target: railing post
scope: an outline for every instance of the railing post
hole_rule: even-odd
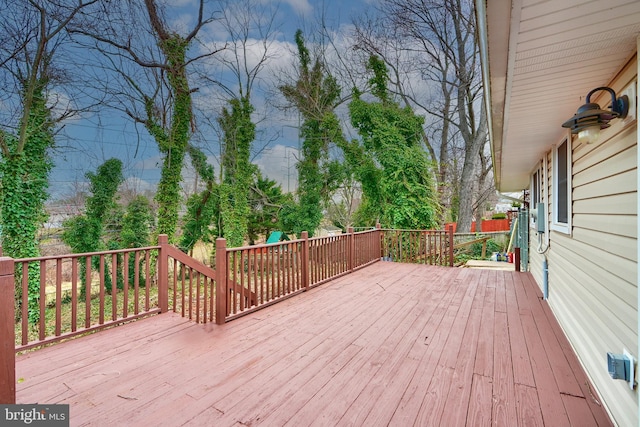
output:
[[[301,268],[302,282],[301,284],[305,291],[309,290],[310,283],[309,274],[309,240],[307,231],[302,231],[301,236],[302,241],[301,256]]]
[[[383,244],[382,246],[383,234],[381,229],[381,225],[378,221],[376,224],[377,235],[376,242],[377,247],[376,250],[377,255],[378,253],[378,258],[381,259],[383,258],[383,251],[382,253]]]
[[[355,248],[354,239],[355,241],[354,232],[354,227],[348,227],[347,231],[348,235],[347,240],[347,248],[348,252],[347,259],[347,267],[348,271],[353,271],[355,263]]]
[[[158,254],[158,303],[161,314],[168,311],[168,302],[169,298],[168,293],[168,256],[166,248],[168,244],[168,237],[165,233],[158,236],[158,244],[160,247]]]
[[[216,324],[221,325],[225,323],[227,312],[227,300],[228,296],[227,275],[227,255],[226,238],[216,238],[216,264],[215,268],[216,274]]]
[[[0,257],[0,364],[0,404],[16,404],[16,398],[15,353],[15,294],[14,269],[14,259],[7,257]]]
[[[454,236],[453,225],[449,225],[448,228],[448,235],[449,247],[448,245],[449,251],[449,266],[453,268],[454,262]]]

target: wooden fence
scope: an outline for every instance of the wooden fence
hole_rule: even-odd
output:
[[[411,263],[417,263],[434,265],[453,266],[453,227],[449,226],[447,231],[439,230],[383,230],[382,243],[382,259],[388,261]]]

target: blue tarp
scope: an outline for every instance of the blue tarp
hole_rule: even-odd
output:
[[[270,235],[266,242],[267,244],[281,242],[279,241],[289,240],[288,236],[282,232],[280,231],[273,231]]]

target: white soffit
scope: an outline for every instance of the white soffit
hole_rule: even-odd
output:
[[[630,0],[481,0],[486,6],[486,49],[489,73],[491,132],[496,181],[500,191],[518,191],[529,186],[529,173],[546,152],[567,133],[561,124],[573,115],[591,89],[609,84],[616,74],[636,51],[636,39],[640,31],[640,0]]]

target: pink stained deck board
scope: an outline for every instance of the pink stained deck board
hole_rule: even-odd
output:
[[[379,262],[221,326],[194,324],[173,313],[164,313],[16,357],[17,399],[19,403],[70,403],[71,425],[221,425],[332,425],[426,425],[432,423],[466,426],[499,425],[554,425],[563,418],[572,425],[612,425],[605,412],[585,391],[586,378],[546,303],[538,298],[535,282],[527,273],[489,271]],[[580,393],[563,394],[562,390],[574,390],[576,382]]]

